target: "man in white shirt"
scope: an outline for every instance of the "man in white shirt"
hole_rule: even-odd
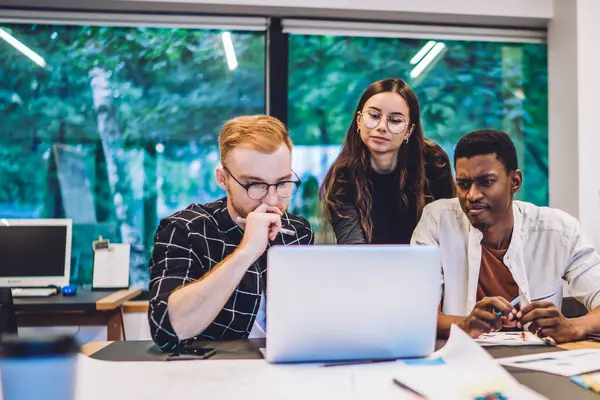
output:
[[[525,327],[540,336],[552,338],[558,343],[584,339],[587,334],[600,331],[600,255],[582,236],[577,220],[562,211],[513,200],[522,183],[522,174],[519,170],[515,146],[503,131],[481,130],[466,135],[457,144],[454,157],[458,198],[439,200],[426,206],[412,237],[411,244],[436,245],[441,247],[443,292],[438,320],[438,336],[447,336],[452,324],[456,324],[472,336],[504,328]],[[563,280],[568,282],[570,294],[579,300],[590,312],[584,317],[568,319],[561,313]],[[515,308],[509,303],[520,294],[522,299]]]

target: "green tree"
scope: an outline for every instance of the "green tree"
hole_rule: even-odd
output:
[[[210,30],[31,25],[12,25],[1,27],[45,59],[48,67],[42,68],[4,42],[0,43],[0,73],[3,77],[0,92],[0,216],[67,217],[74,220],[74,255],[78,280],[89,283],[91,271],[91,242],[98,234],[132,245],[132,282],[144,284],[147,280],[147,260],[158,219],[193,202],[208,202],[221,193],[210,177],[216,161],[216,138],[223,122],[236,115],[264,113],[264,34],[236,32],[232,34],[239,67],[233,71],[228,68],[220,32]]]

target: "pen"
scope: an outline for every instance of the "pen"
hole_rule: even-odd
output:
[[[514,307],[521,299],[521,297],[525,294],[521,294],[511,301],[511,306]],[[501,317],[504,313],[501,311],[497,313],[497,317]]]
[[[280,232],[283,234],[292,236],[296,235],[296,232],[293,230],[284,228],[280,228],[279,231]],[[244,218],[238,217],[236,218],[236,222],[244,224],[246,223],[246,220]]]
[[[531,300],[532,303],[535,302],[541,301],[550,298],[556,294],[558,293],[556,292],[554,292],[554,293]]]
[[[535,331],[535,336],[542,340],[545,343],[550,346],[554,346],[557,344],[555,340],[552,337],[548,336],[540,336],[539,333],[541,329],[542,328],[538,328],[536,332]]]

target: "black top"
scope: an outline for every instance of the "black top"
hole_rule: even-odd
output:
[[[372,190],[372,200],[371,217],[373,225],[373,236],[370,244],[409,244],[413,232],[418,222],[417,217],[415,198],[406,192],[408,205],[402,198],[399,187],[399,171],[397,170],[389,174],[380,174],[370,169],[369,174]],[[341,217],[334,212],[330,214],[333,227],[338,244],[367,244],[366,238],[355,203],[356,196],[353,183],[353,174],[349,171],[343,171],[337,179],[341,183],[340,200],[342,204],[340,211]],[[455,188],[448,156],[439,146],[427,140],[424,153],[427,183],[426,192],[428,202],[444,198],[451,198],[455,196]]]
[[[373,186],[372,199],[373,203],[371,215],[374,229],[371,244],[394,244],[409,243],[413,231],[416,226],[416,212],[410,212],[404,201],[401,199],[398,183],[398,173],[394,172],[389,174],[380,174],[372,170],[369,175],[371,181]],[[414,206],[414,202],[409,202],[409,206]]]
[[[193,204],[161,221],[154,238],[155,244],[150,262],[149,307],[148,315],[151,334],[154,341],[163,351],[171,351],[198,338],[227,340],[247,338],[251,330],[258,311],[266,280],[266,251],[254,264],[249,267],[239,284],[213,322],[197,338],[182,340],[178,338],[170,322],[167,307],[167,301],[170,294],[179,287],[193,282],[201,278],[237,248],[243,238],[243,231],[232,220],[227,209],[227,200],[224,198],[205,205]],[[283,226],[296,232],[294,236],[278,234],[275,241],[269,243],[268,248],[273,245],[312,244],[314,240],[314,235],[309,223],[304,218],[284,213],[282,220]]]

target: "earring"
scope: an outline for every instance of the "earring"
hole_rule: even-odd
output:
[[[360,134],[360,128],[357,127],[357,133]]]
[[[410,136],[407,136],[404,141],[405,144],[408,144]]]

